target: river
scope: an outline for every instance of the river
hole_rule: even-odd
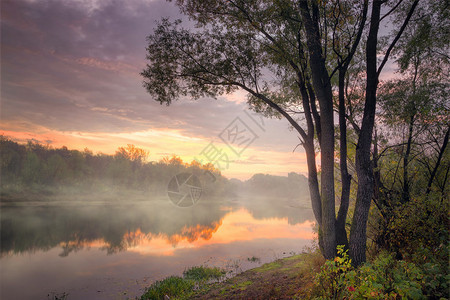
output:
[[[1,250],[0,263],[1,299],[53,299],[57,298],[76,299],[125,299],[140,296],[151,283],[170,275],[181,275],[186,268],[196,265],[218,266],[227,269],[231,275],[273,260],[301,252],[304,247],[311,245],[315,236],[313,229],[313,214],[307,203],[300,203],[294,200],[246,197],[242,199],[204,199],[192,207],[177,207],[165,197],[143,201],[135,201],[128,199],[121,201],[66,201],[1,203]]]

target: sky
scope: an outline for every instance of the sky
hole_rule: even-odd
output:
[[[246,94],[240,91],[214,99],[181,99],[168,106],[155,102],[142,86],[143,79],[139,74],[146,66],[145,54],[146,39],[161,17],[180,18],[179,9],[171,2],[160,0],[1,0],[1,90],[0,133],[19,142],[35,141],[55,147],[66,146],[70,149],[82,150],[86,148],[98,153],[114,154],[118,147],[133,144],[150,152],[149,161],[157,161],[166,156],[176,154],[185,161],[218,162],[223,175],[248,180],[255,172],[286,176],[288,172],[306,173],[306,160],[302,147],[297,147],[299,141],[296,133],[290,129],[287,121],[262,118],[249,110],[246,101]]]

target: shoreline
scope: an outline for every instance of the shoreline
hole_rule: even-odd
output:
[[[323,257],[316,251],[312,252],[306,252],[273,261],[254,268],[249,269],[234,276],[218,282],[201,284],[194,291],[174,296],[169,296],[169,299],[275,299],[303,299],[309,297],[313,285],[315,276],[319,271],[324,261]],[[144,292],[140,299],[147,299]]]

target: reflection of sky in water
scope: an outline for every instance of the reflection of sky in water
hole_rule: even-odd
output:
[[[223,212],[218,220],[213,218],[195,225],[195,219],[185,221],[185,225],[171,233],[163,232],[151,232],[132,226],[121,236],[120,251],[111,251],[111,242],[92,234],[90,239],[83,233],[73,234],[74,239],[62,241],[54,247],[42,248],[36,247],[31,250],[17,252],[10,251],[0,259],[1,267],[1,287],[2,299],[46,299],[48,293],[69,293],[69,299],[104,299],[134,297],[141,294],[144,287],[154,281],[173,274],[181,274],[184,269],[191,266],[204,264],[225,267],[232,270],[237,263],[236,272],[257,266],[246,259],[255,256],[260,258],[262,263],[286,256],[293,252],[300,252],[304,246],[310,245],[313,235],[311,218],[289,222],[287,217],[269,217],[255,218],[250,209],[242,208],[219,210]]]
[[[181,234],[175,235],[168,237],[163,235],[157,236],[142,233],[140,230],[127,234],[124,238],[131,241],[130,246],[127,250],[143,254],[160,255],[173,255],[176,251],[181,249],[198,248],[214,244],[226,244],[241,241],[250,241],[263,238],[266,239],[278,239],[282,238],[291,239],[312,239],[314,235],[311,229],[313,224],[310,220],[303,223],[292,226],[287,224],[287,218],[283,219],[277,219],[275,218],[260,220],[255,219],[248,211],[243,208],[239,210],[228,214],[219,222],[214,223],[215,226],[211,228],[206,226],[184,227]]]

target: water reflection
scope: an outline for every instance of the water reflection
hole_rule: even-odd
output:
[[[0,298],[5,299],[46,299],[49,293],[69,293],[69,299],[120,299],[139,296],[150,283],[172,274],[181,274],[186,267],[203,264],[225,267],[235,264],[241,271],[255,266],[246,260],[253,256],[261,257],[261,263],[268,262],[294,251],[298,252],[313,238],[311,209],[301,207],[298,203],[279,199],[247,198],[241,201],[218,199],[205,200],[193,207],[187,208],[174,207],[167,199],[156,199],[148,202],[84,203],[38,203],[21,206],[1,206],[1,277]]]
[[[290,239],[311,239],[315,236],[311,229],[313,224],[310,220],[295,226],[287,226],[287,220],[274,218],[272,219],[256,220],[246,209],[242,208],[236,211],[230,211],[218,222],[211,223],[211,226],[197,225],[193,227],[183,227],[180,233],[169,236],[162,234],[155,235],[151,233],[145,233],[138,229],[136,231],[126,233],[122,238],[120,250],[127,250],[144,254],[172,256],[176,250],[195,248],[199,248],[207,245],[218,244],[227,244],[239,241],[247,241],[264,238],[269,239],[285,238]],[[85,241],[76,240],[62,243],[60,245],[63,251],[59,256],[67,256],[70,252],[80,250],[86,248],[97,248],[108,251],[111,255],[111,247],[105,240]]]
[[[189,208],[177,208],[164,199],[142,202],[98,203],[74,203],[66,204],[62,203],[31,206],[3,206],[1,213],[1,241],[0,248],[2,256],[39,250],[48,250],[59,246],[62,250],[60,256],[64,257],[81,249],[92,247],[98,247],[110,254],[133,248],[152,248],[154,253],[169,253],[169,250],[161,250],[168,245],[172,247],[192,247],[207,243],[225,243],[247,237],[256,238],[261,225],[256,220],[275,219],[270,222],[265,221],[264,224],[270,224],[262,229],[265,237],[270,236],[272,231],[279,236],[283,233],[276,226],[276,222],[286,222],[292,226],[312,219],[311,210],[302,208],[284,200],[263,199],[259,198],[238,202],[213,199]],[[233,224],[228,224],[221,230],[224,220]],[[305,232],[305,238],[312,238],[310,234]],[[225,219],[227,215],[232,215],[232,218]],[[312,223],[307,223],[308,229]]]

